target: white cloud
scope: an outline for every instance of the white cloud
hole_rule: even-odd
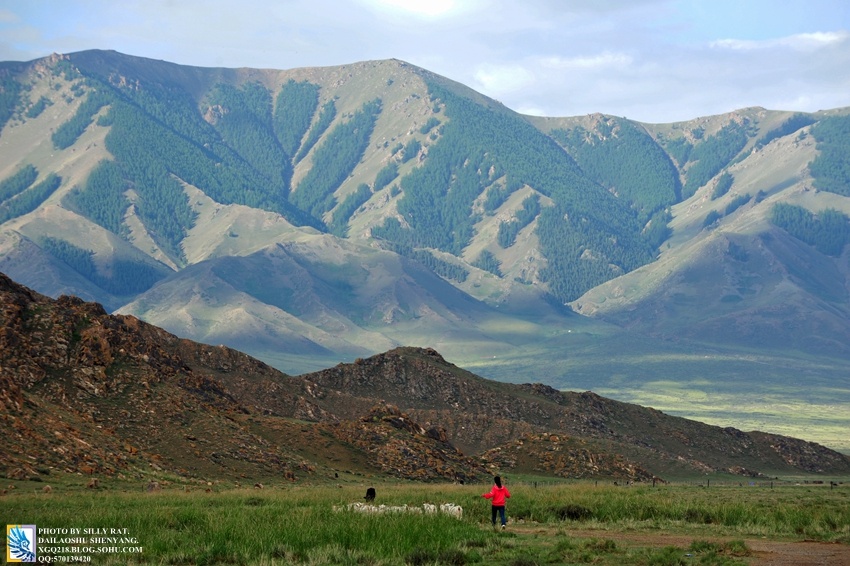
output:
[[[520,105],[515,109],[518,113],[531,116],[536,116],[545,117],[550,115],[545,110],[537,106],[532,105],[528,106]]]
[[[788,48],[800,51],[810,51],[843,43],[850,39],[850,32],[842,30],[837,32],[818,32],[797,34],[785,37],[765,40],[750,40],[724,39],[711,42],[710,46],[716,48],[744,51],[780,48]]]
[[[438,19],[456,15],[471,10],[477,6],[478,1],[446,0],[361,0],[368,6],[380,13],[395,15],[405,15],[429,19]]]
[[[199,66],[289,68],[339,65],[366,60],[397,58],[465,84],[523,113],[565,116],[601,112],[648,122],[670,122],[757,105],[783,110],[804,111],[850,106],[850,4],[845,0],[784,0],[782,10],[774,8],[774,0],[719,0],[699,3],[692,0],[389,0],[121,0],[0,0],[0,60],[31,60],[54,52],[67,53],[84,49],[114,49],[128,54]]]
[[[500,65],[486,64],[479,67],[474,76],[479,88],[492,96],[498,96],[523,90],[535,82],[535,76],[533,72],[520,65]]]
[[[597,55],[591,56],[582,56],[570,57],[554,56],[544,57],[539,60],[541,66],[545,68],[563,71],[572,70],[588,70],[612,68],[622,68],[632,64],[632,57],[622,53],[604,52]]]

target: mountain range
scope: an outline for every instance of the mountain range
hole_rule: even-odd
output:
[[[460,84],[398,60],[362,62],[335,67],[282,70],[196,68],[104,51],[88,51],[0,65],[0,272],[47,296],[74,295],[197,341],[237,348],[289,374],[318,370],[406,346],[432,347],[457,365],[503,382],[540,382],[560,390],[588,390],[710,422],[801,436],[850,450],[850,321],[846,243],[850,240],[850,108],[801,113],[753,108],[671,124],[646,124],[602,114],[565,118],[523,116]]]
[[[208,346],[180,338],[129,315],[110,315],[99,305],[65,295],[54,301],[0,275],[0,437],[5,477],[17,480],[49,481],[58,474],[80,474],[134,481],[178,481],[184,483],[220,481],[362,482],[366,477],[397,478],[424,481],[487,481],[492,473],[530,474],[536,477],[592,478],[643,482],[712,474],[745,478],[850,474],[850,457],[814,443],[777,435],[712,426],[588,393],[565,393],[541,384],[509,384],[483,379],[446,361],[436,350],[405,347],[298,377],[288,376],[255,359],[224,346]]]

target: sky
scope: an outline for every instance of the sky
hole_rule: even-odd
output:
[[[806,112],[850,106],[850,0],[171,0],[0,0],[0,61],[28,61],[56,53],[68,53],[89,49],[109,49],[132,55],[203,67],[247,67],[280,69],[341,65],[365,60],[400,59],[462,83],[522,113],[547,116],[575,116],[598,112],[650,123],[682,121],[752,106]]]

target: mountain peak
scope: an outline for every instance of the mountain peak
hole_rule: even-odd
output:
[[[754,399],[765,386],[794,383],[800,371],[815,372],[808,388],[784,389],[783,400],[817,415],[849,368],[850,291],[843,263],[850,217],[846,172],[846,111],[807,114],[753,108],[671,124],[646,124],[598,114],[554,119],[522,116],[478,92],[401,60],[385,60],[289,70],[200,68],[93,49],[23,64],[4,64],[0,122],[0,270],[45,296],[75,295],[156,325],[177,336],[238,348],[288,373],[302,373],[409,344],[430,345],[453,363],[505,381],[539,380],[556,389],[610,390],[625,400],[636,399],[659,374],[698,389],[695,399],[712,399],[704,408],[665,394],[665,407],[686,414],[726,414],[739,426],[763,426],[721,395],[705,396],[697,376],[712,375],[712,391],[739,392],[740,375],[759,375],[750,382]],[[770,407],[767,427],[786,431],[787,416]],[[811,365],[811,356],[829,356],[831,363]],[[457,378],[457,367],[435,366]],[[829,432],[829,444],[847,443]],[[658,363],[646,371],[646,355]]]

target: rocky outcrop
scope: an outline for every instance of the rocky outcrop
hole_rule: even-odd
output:
[[[634,482],[647,482],[658,478],[640,465],[617,453],[607,450],[589,441],[556,434],[542,433],[526,435],[506,446],[489,450],[481,455],[482,461],[492,470],[500,472],[504,470],[520,471],[537,475],[549,475],[567,478],[597,478],[601,477]]]
[[[396,407],[388,404],[376,405],[365,417],[355,421],[343,421],[328,429],[338,438],[344,442],[357,446],[367,454],[370,462],[384,473],[393,477],[429,481],[470,481],[486,476],[488,472],[477,459],[467,457],[448,442],[445,430],[434,427],[426,429]]]
[[[523,470],[575,477],[610,477],[638,479],[672,470],[682,474],[718,472],[752,475],[786,472],[850,473],[850,458],[823,446],[778,436],[744,432],[733,428],[722,428],[668,415],[656,410],[611,400],[590,392],[561,392],[541,384],[510,384],[488,381],[449,363],[434,350],[402,347],[372,357],[302,376],[327,391],[344,391],[358,398],[378,398],[394,404],[426,427],[435,424],[445,429],[449,441],[467,454],[481,454],[485,464],[503,467],[509,462],[527,462]],[[527,441],[545,433],[591,443],[567,452]],[[499,453],[509,447],[513,456],[504,461]],[[328,410],[346,412],[345,406]]]
[[[236,351],[190,343],[130,316],[110,316],[101,306],[72,297],[48,298],[21,287],[0,273],[0,378],[2,385],[0,428],[0,450],[4,455],[5,472],[30,477],[39,476],[39,470],[55,469],[71,473],[118,475],[144,470],[164,470],[188,476],[267,475],[292,475],[303,472],[302,458],[268,441],[247,422],[254,406],[242,402],[219,377],[230,373],[248,381],[284,380],[288,377]]]
[[[146,471],[167,472],[190,478],[244,477],[298,479],[339,469],[424,481],[469,481],[499,470],[572,477],[602,477],[638,481],[671,469],[683,474],[719,471],[747,475],[783,472],[850,474],[850,458],[818,445],[786,437],[719,428],[600,397],[592,392],[566,393],[538,384],[518,385],[488,381],[454,366],[432,349],[402,348],[304,376],[290,377],[240,352],[221,346],[207,346],[182,339],[131,316],[110,315],[99,305],[68,296],[54,300],[17,285],[0,273],[0,447],[7,476],[26,479],[54,470],[87,475],[132,475]]]
[[[184,340],[130,316],[111,316],[99,305],[68,296],[53,300],[16,284],[0,273],[0,450],[5,456],[1,472],[17,479],[36,478],[52,469],[91,476],[129,476],[141,471],[166,471],[186,477],[276,477],[291,481],[317,474],[317,460],[330,464],[365,460],[360,470],[401,478],[428,480],[471,479],[485,472],[477,461],[466,457],[450,444],[445,430],[437,426],[422,426],[396,408],[382,404],[369,412],[375,401],[327,388],[312,381],[286,375],[240,352],[221,346],[208,346]],[[335,438],[333,446],[319,446],[320,439]],[[321,453],[323,447],[336,454],[332,462]],[[344,421],[337,413],[355,415]]]

